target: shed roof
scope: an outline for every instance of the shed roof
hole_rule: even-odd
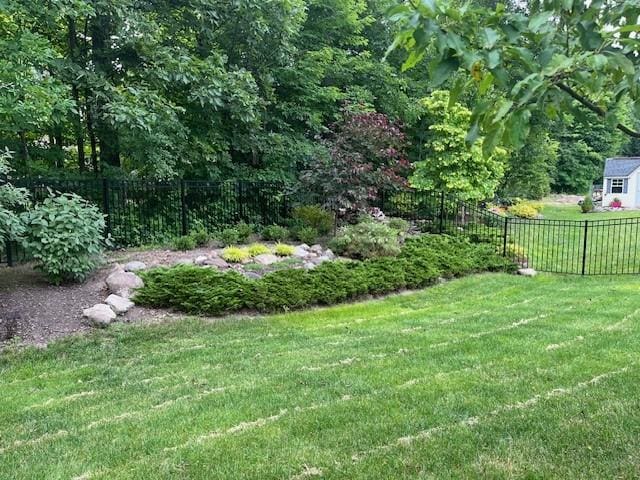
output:
[[[606,159],[604,171],[604,177],[624,177],[628,176],[640,166],[640,157],[614,157]]]

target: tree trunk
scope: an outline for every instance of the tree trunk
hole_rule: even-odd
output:
[[[21,131],[20,133],[19,131],[19,136],[21,148],[21,153],[22,157],[25,162],[26,163],[30,158],[29,150],[25,132]]]
[[[110,15],[98,13],[93,19],[91,26],[92,50],[92,60],[98,74],[104,76],[105,80],[110,81],[113,73],[112,58],[109,45],[112,27]],[[96,104],[95,117],[93,118],[95,133],[97,137],[99,146],[101,163],[119,167],[120,165],[120,155],[118,134],[116,130],[108,121],[104,119],[104,115],[106,108],[106,103],[101,96],[96,96]]]
[[[98,175],[99,171],[97,151],[97,143],[93,123],[92,106],[88,102],[88,94],[85,96],[87,97],[86,114],[87,129],[89,136],[90,141],[91,157],[91,163],[94,174]]]
[[[81,172],[85,170],[86,161],[84,147],[84,136],[81,111],[82,106],[81,105],[77,81],[72,78],[71,86],[73,99],[76,105],[76,111],[74,122],[75,137],[78,153],[78,167]],[[77,41],[77,36],[75,19],[69,17],[68,22],[68,32],[69,54],[72,62],[79,65],[79,59]]]

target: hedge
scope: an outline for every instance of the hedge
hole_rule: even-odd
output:
[[[146,285],[137,292],[134,301],[141,305],[172,308],[188,313],[218,315],[243,310],[270,312],[304,308],[316,305],[330,305],[370,294],[383,294],[407,288],[420,288],[432,284],[442,277],[449,278],[482,271],[514,271],[516,267],[512,262],[498,255],[492,245],[471,243],[465,239],[441,235],[424,235],[407,239],[398,256],[358,261],[345,261],[325,262],[311,270],[293,269],[276,271],[256,280],[249,279],[234,271],[221,272],[215,269],[185,265],[158,268],[141,273]]]

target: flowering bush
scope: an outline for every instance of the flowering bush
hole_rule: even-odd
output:
[[[613,208],[620,208],[622,207],[622,203],[620,199],[618,198],[614,198],[613,201],[610,202],[609,206]]]

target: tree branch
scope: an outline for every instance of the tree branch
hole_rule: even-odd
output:
[[[581,95],[569,86],[563,83],[559,82],[554,84],[555,86],[572,97],[588,109],[602,117],[606,117],[606,111],[596,104],[587,98]],[[640,138],[640,132],[633,130],[623,124],[617,123],[616,128],[629,136],[636,138]]]

